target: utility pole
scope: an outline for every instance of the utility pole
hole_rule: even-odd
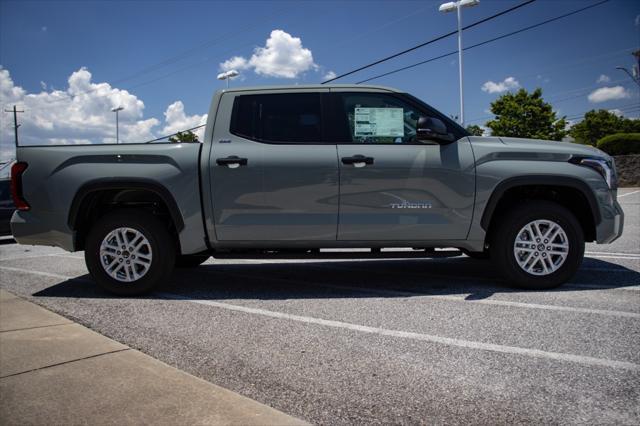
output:
[[[15,105],[14,105],[12,110],[3,110],[6,112],[13,112],[14,122],[15,147],[17,148],[19,144],[18,139],[18,129],[20,125],[18,124],[17,119],[17,115],[18,113],[22,113],[25,111],[21,110],[17,110],[17,106]]]

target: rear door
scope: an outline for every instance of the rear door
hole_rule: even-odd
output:
[[[465,239],[470,226],[474,204],[475,180],[473,155],[467,137],[446,145],[416,141],[416,127],[419,116],[434,116],[434,111],[425,109],[404,95],[393,93],[338,92],[333,94],[331,102],[338,144],[338,155],[340,162],[340,206],[338,239],[355,241],[372,240],[396,241]]]
[[[284,94],[280,91],[229,93],[223,95],[215,125],[210,163],[212,169],[212,198],[216,238],[221,241],[251,241],[336,240],[338,213],[338,169],[336,145],[324,139],[321,109],[321,95],[318,90],[302,91]]]

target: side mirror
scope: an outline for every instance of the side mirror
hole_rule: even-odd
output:
[[[429,140],[441,143],[446,143],[454,141],[453,135],[447,132],[446,126],[440,119],[432,117],[425,117],[423,116],[418,119],[417,128],[417,140]]]

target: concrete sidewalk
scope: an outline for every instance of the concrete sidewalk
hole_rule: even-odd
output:
[[[306,423],[252,400],[183,372],[0,289],[0,423],[4,425],[15,424],[185,424],[300,425]]]

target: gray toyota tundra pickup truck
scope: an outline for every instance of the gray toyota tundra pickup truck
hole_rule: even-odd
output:
[[[139,294],[166,280],[175,266],[197,266],[210,257],[259,256],[296,253],[300,256],[321,256],[323,248],[371,248],[371,256],[386,254],[380,248],[414,248],[428,255],[431,248],[455,247],[472,257],[492,259],[509,284],[530,289],[552,288],[572,278],[583,258],[585,242],[610,243],[623,233],[623,213],[617,201],[616,171],[612,158],[595,148],[569,143],[499,137],[473,137],[448,117],[407,93],[384,87],[353,85],[321,85],[227,89],[214,94],[202,143],[111,144],[18,147],[12,178],[16,210],[10,225],[18,243],[57,246],[70,251],[84,250],[87,267],[96,282],[111,292],[123,295]]]

